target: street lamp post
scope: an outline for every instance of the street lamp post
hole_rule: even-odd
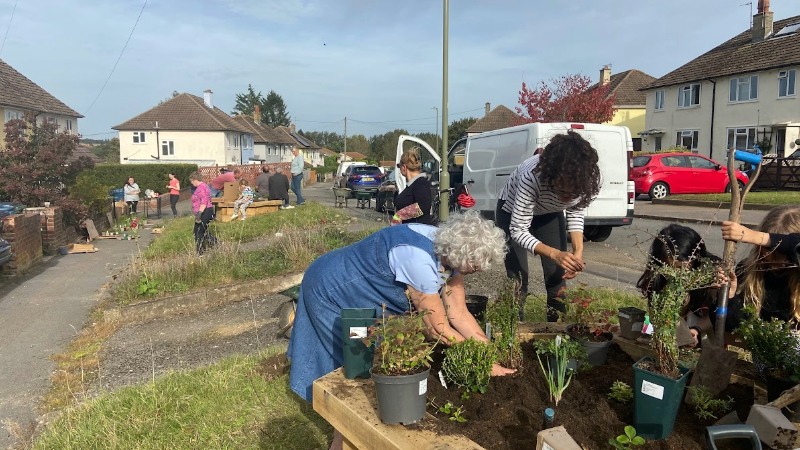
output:
[[[436,152],[438,155],[439,151],[439,137],[438,133],[439,119],[439,108],[437,107],[430,108],[436,110]]]
[[[449,0],[443,0],[443,81],[442,104],[442,169],[440,179],[440,206],[439,217],[441,221],[445,221],[448,217],[449,211],[449,196],[450,181],[449,174],[447,170],[448,120],[448,46],[449,22]]]

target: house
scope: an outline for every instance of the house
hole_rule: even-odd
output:
[[[339,153],[333,151],[327,148],[324,147],[320,149],[320,154],[323,158],[332,157],[338,158],[339,154]]]
[[[485,103],[485,116],[479,119],[471,126],[466,131],[466,135],[469,136],[476,134],[495,130],[515,126],[522,123],[522,118],[514,112],[502,105],[500,105],[490,110],[490,103]]]
[[[339,155],[338,162],[357,161],[365,161],[368,157],[362,153],[356,152],[344,152]]]
[[[264,124],[260,120],[260,116],[257,110],[255,117],[240,115],[235,116],[234,119],[253,133],[254,143],[254,155],[253,159],[260,162],[273,163],[289,161],[292,159],[291,150],[296,144],[292,138],[283,133]]]
[[[770,153],[785,156],[797,148],[800,136],[800,102],[797,98],[797,77],[800,67],[800,15],[773,22],[773,12],[769,10],[769,0],[760,0],[752,28],[738,35],[651,83],[644,88],[647,96],[646,131],[639,134],[644,138],[643,149],[653,151],[679,145],[719,161],[726,161],[727,149],[752,150],[756,144]]]
[[[42,88],[0,59],[0,116],[4,120],[3,124],[13,119],[23,119],[26,113],[33,114],[37,119],[38,123],[48,122],[57,124],[59,129],[71,134],[78,134],[78,119],[85,117],[72,109]],[[0,146],[4,146],[5,138],[4,127],[0,127]]]
[[[639,133],[645,131],[646,103],[646,93],[641,89],[655,81],[656,78],[638,70],[634,69],[611,75],[611,65],[606,65],[600,71],[600,81],[594,86],[609,86],[607,97],[614,96],[615,113],[611,121],[604,124],[628,127],[633,137],[633,149],[637,151],[641,150],[642,138]]]
[[[173,163],[189,163],[201,166],[239,164],[245,163],[254,157],[254,138],[252,130],[234,119],[213,105],[213,94],[211,90],[205,90],[203,98],[187,93],[182,93],[127,121],[111,128],[119,131],[121,163],[155,163],[163,161]]]
[[[280,126],[276,128],[277,131],[283,133],[290,138],[294,142],[294,146],[302,152],[305,162],[309,163],[313,167],[318,167],[324,165],[323,157],[320,154],[321,147],[312,141],[296,132],[294,123],[289,126],[291,127]],[[291,161],[291,153],[289,153],[289,161]]]

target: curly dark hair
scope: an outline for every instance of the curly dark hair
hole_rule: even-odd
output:
[[[580,208],[588,207],[592,200],[598,195],[601,185],[601,177],[598,162],[598,154],[588,141],[576,132],[570,130],[565,134],[559,134],[553,137],[548,145],[544,148],[534,172],[542,184],[553,186],[567,187],[579,196],[580,200],[576,206]]]

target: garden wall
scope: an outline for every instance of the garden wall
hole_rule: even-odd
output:
[[[4,273],[20,274],[42,261],[43,252],[42,245],[42,218],[38,214],[16,214],[2,218],[2,236],[11,244],[12,258],[2,269]]]

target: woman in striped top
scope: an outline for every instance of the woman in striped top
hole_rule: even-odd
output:
[[[547,321],[557,321],[560,313],[566,312],[565,305],[559,299],[563,297],[564,280],[574,278],[585,266],[582,255],[583,249],[584,210],[599,193],[601,182],[597,151],[580,135],[570,130],[565,134],[555,135],[540,155],[535,155],[523,162],[509,177],[499,196],[496,211],[497,224],[506,234],[510,249],[505,260],[507,275],[521,281],[520,304],[520,320],[524,320],[522,308],[528,291],[528,273],[527,252],[541,256],[547,297]],[[570,233],[573,252],[566,252],[567,231]]]

